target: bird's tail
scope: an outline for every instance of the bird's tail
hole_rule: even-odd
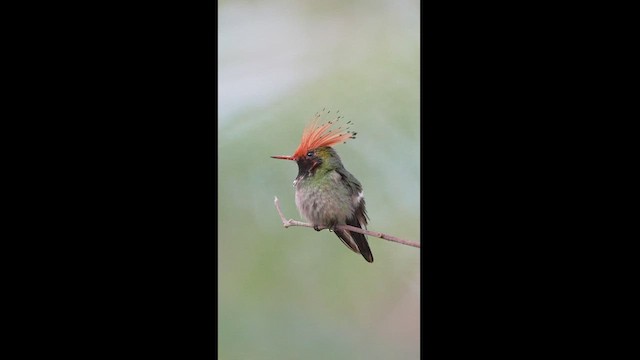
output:
[[[364,257],[367,262],[373,262],[373,256],[366,239],[365,235],[360,233],[347,231],[348,230],[335,230],[336,235],[340,238],[343,243],[353,251],[360,254]],[[351,226],[357,226],[356,224]]]

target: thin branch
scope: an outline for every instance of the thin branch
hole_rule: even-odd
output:
[[[336,225],[335,228],[340,229],[356,232],[371,236],[406,245],[415,247],[420,249],[420,244],[383,233],[371,231],[348,225]],[[279,200],[276,196],[274,202],[284,227],[286,228],[294,226],[299,226],[304,227],[313,228],[315,227],[311,224],[290,219],[287,220],[280,207]],[[318,226],[317,229],[326,229],[329,227],[323,226]]]

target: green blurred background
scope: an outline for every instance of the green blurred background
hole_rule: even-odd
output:
[[[271,159],[270,155],[291,155],[298,145],[303,128],[316,112],[324,108],[338,111],[353,123],[358,138],[336,146],[346,168],[362,182],[370,218],[369,229],[419,242],[420,237],[419,178],[419,0],[354,1],[267,1],[220,1],[218,11],[218,105],[218,249],[219,263],[218,353],[220,359],[418,359],[420,351],[420,298],[419,249],[368,237],[375,260],[371,265],[345,247],[333,233],[298,227],[283,228],[272,201],[278,196],[286,217],[302,220],[295,206],[292,182],[298,171],[294,162]]]

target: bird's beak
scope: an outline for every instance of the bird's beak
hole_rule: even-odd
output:
[[[292,160],[296,160],[291,156],[286,156],[283,155],[279,156],[270,156],[273,158],[277,159]]]

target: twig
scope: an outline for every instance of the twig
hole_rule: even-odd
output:
[[[335,228],[340,229],[347,230],[360,233],[371,236],[406,245],[415,247],[419,249],[421,244],[410,241],[402,239],[386,234],[367,230],[344,224],[346,225],[336,225]],[[294,226],[298,226],[305,227],[314,228],[314,225],[307,223],[298,221],[291,219],[287,220],[280,207],[279,200],[276,196],[274,202],[284,227],[286,228]],[[326,229],[329,227],[323,226],[318,226],[317,229]]]

